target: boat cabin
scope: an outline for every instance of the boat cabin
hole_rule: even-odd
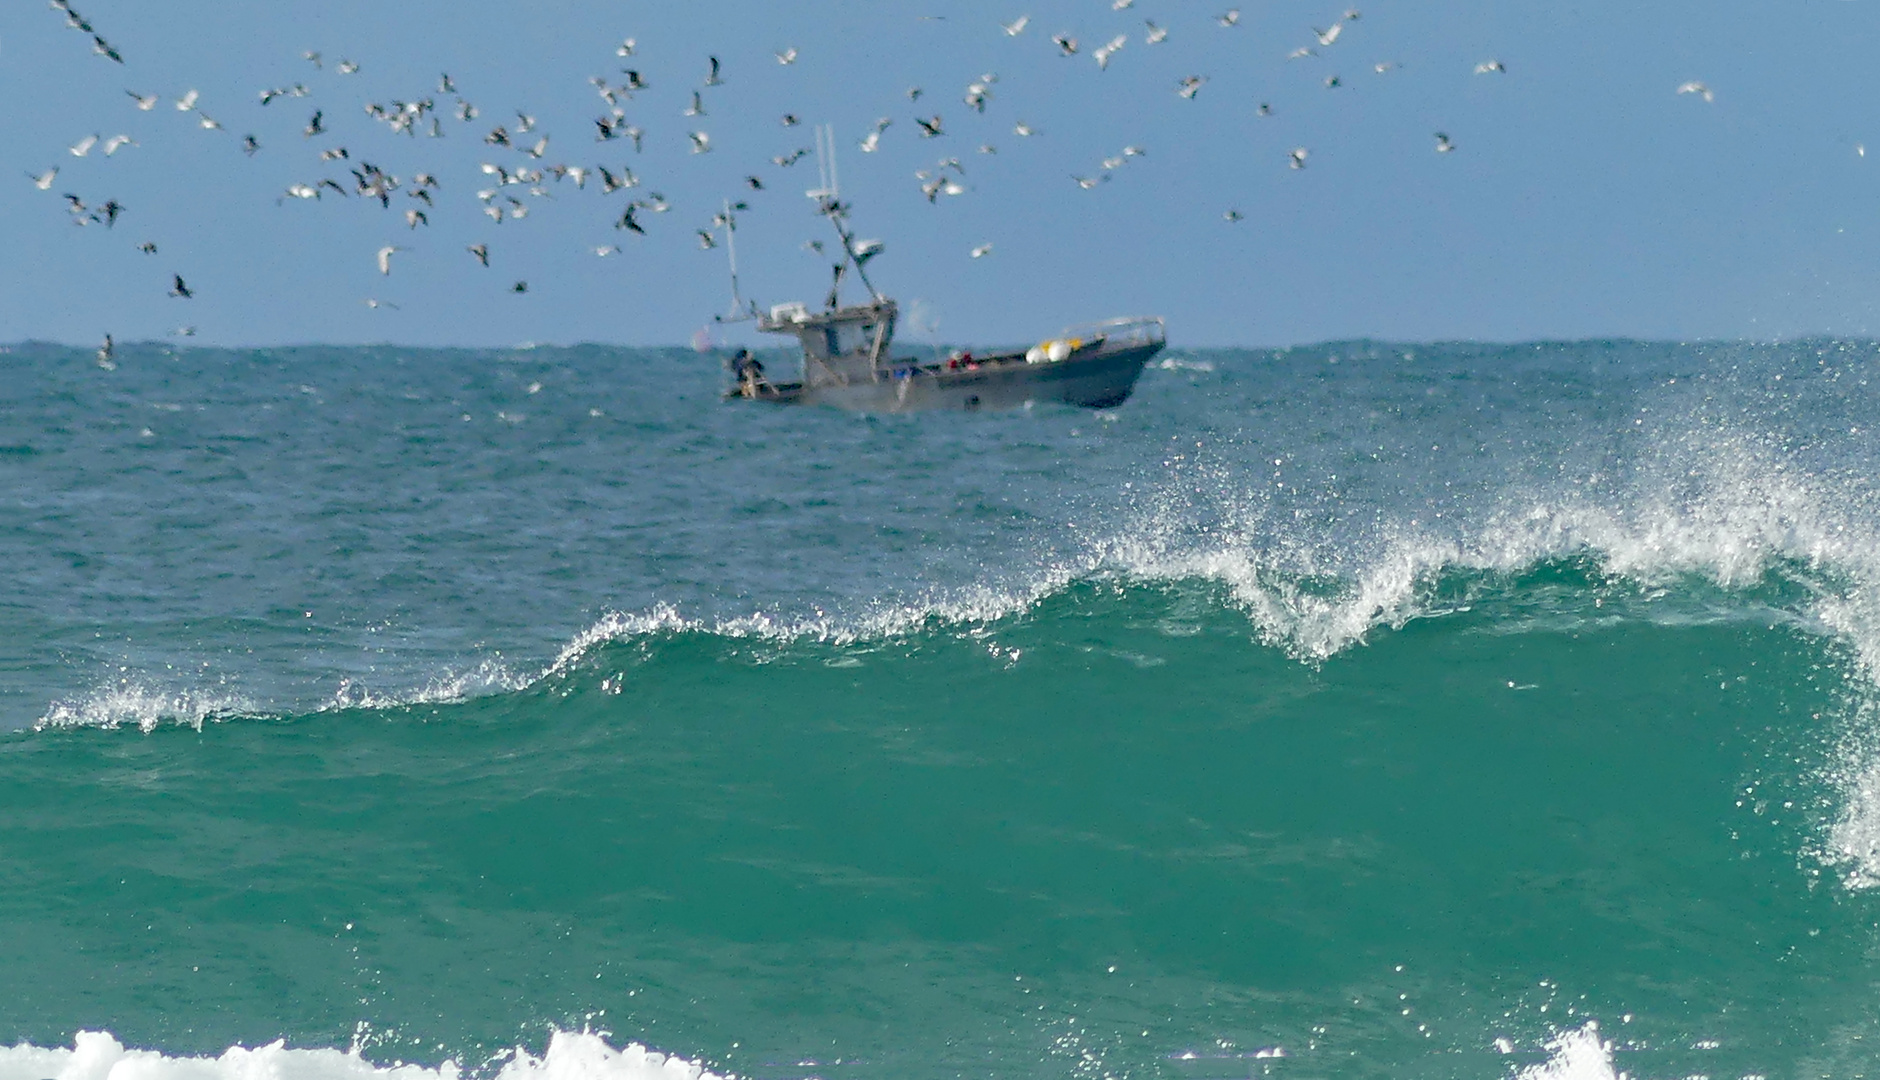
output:
[[[762,332],[793,335],[802,348],[804,382],[809,385],[849,382],[879,378],[889,356],[897,313],[895,301],[882,297],[868,303],[812,313],[801,302],[776,305],[757,325]]]

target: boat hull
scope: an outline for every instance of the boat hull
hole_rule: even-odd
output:
[[[1165,346],[1158,341],[1050,362],[1028,363],[1023,356],[1000,357],[962,366],[917,366],[845,383],[759,385],[750,392],[736,388],[726,396],[779,403],[823,405],[863,412],[884,413],[936,410],[1010,409],[1036,402],[1052,402],[1099,409],[1115,407],[1128,399],[1146,363]]]

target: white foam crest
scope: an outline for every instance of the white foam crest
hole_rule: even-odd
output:
[[[72,1048],[42,1048],[26,1044],[0,1049],[0,1080],[458,1080],[467,1070],[454,1060],[433,1068],[411,1064],[378,1065],[364,1058],[358,1049],[291,1049],[282,1041],[251,1049],[233,1045],[217,1057],[173,1057],[154,1051],[127,1049],[109,1032],[78,1032]],[[649,1049],[635,1042],[616,1050],[599,1035],[585,1032],[556,1032],[540,1058],[518,1048],[494,1074],[494,1080],[728,1080],[695,1062]]]
[[[220,690],[156,690],[130,679],[95,688],[83,696],[53,701],[33,726],[36,731],[85,728],[115,729],[133,725],[147,734],[168,722],[200,730],[206,721],[257,713],[254,703],[239,695]]]
[[[1551,1057],[1545,1062],[1526,1067],[1517,1074],[1517,1080],[1625,1080],[1627,1074],[1615,1071],[1611,1043],[1601,1038],[1596,1022],[1589,1021],[1584,1027],[1557,1035],[1545,1045]]]
[[[402,691],[376,691],[352,679],[343,679],[330,701],[317,710],[322,712],[346,709],[376,709],[428,704],[453,704],[486,694],[524,689],[531,680],[516,677],[500,660],[486,659],[467,670],[448,669],[430,678],[421,685]]]
[[[904,635],[934,623],[953,626],[989,623],[1026,611],[1040,601],[1059,592],[1090,570],[1088,566],[1054,568],[1021,587],[1006,589],[979,587],[950,596],[929,598],[906,603],[880,605],[849,616],[822,611],[807,615],[791,616],[760,612],[731,618],[707,619],[689,617],[667,604],[642,613],[610,612],[571,639],[532,682],[566,673],[597,647],[663,633],[699,632],[727,638],[757,639],[783,643],[809,641],[840,646]]]
[[[1157,508],[1117,538],[1100,543],[1101,562],[1126,575],[1147,580],[1205,579],[1227,585],[1267,641],[1306,659],[1322,660],[1354,644],[1379,625],[1396,627],[1429,611],[1430,585],[1445,571],[1518,573],[1550,560],[1591,556],[1607,574],[1645,584],[1666,584],[1683,575],[1701,576],[1728,590],[1754,586],[1780,565],[1798,563],[1820,572],[1798,583],[1815,594],[1807,609],[1792,612],[1854,645],[1874,677],[1880,680],[1880,537],[1866,518],[1844,512],[1816,480],[1749,448],[1726,442],[1704,448],[1699,466],[1667,460],[1650,475],[1617,491],[1593,490],[1563,496],[1508,490],[1496,495],[1497,508],[1474,514],[1465,506],[1451,508],[1447,521],[1415,519],[1379,528],[1362,542],[1326,536],[1298,536],[1256,496],[1249,507],[1216,508],[1227,524],[1204,532],[1208,540],[1197,544],[1187,508]]]

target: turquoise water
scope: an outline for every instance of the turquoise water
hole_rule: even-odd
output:
[[[1283,351],[1173,352],[1120,410],[880,417],[719,404],[713,362],[686,352],[586,348],[503,351],[122,349],[111,373],[77,349],[14,346],[0,412],[0,562],[0,1027],[0,1078],[473,1073],[583,1077],[728,1073],[761,1078],[1145,1077],[1864,1076],[1880,1036],[1880,733],[1872,704],[1880,635],[1872,342],[1690,347],[1595,341],[1524,346],[1343,344]],[[612,1054],[637,1042],[675,1059]]]

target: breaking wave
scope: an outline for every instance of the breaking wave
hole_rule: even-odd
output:
[[[369,1061],[357,1045],[349,1050],[288,1048],[283,1040],[255,1048],[231,1047],[217,1057],[172,1057],[155,1051],[128,1049],[108,1032],[78,1031],[71,1048],[42,1048],[26,1044],[0,1049],[0,1080],[375,1080],[457,1080],[465,1076],[481,1076],[496,1080],[726,1080],[699,1063],[631,1043],[617,1050],[600,1035],[586,1032],[555,1032],[540,1058],[520,1048],[473,1066],[447,1060],[434,1068],[400,1061],[386,1066]]]

